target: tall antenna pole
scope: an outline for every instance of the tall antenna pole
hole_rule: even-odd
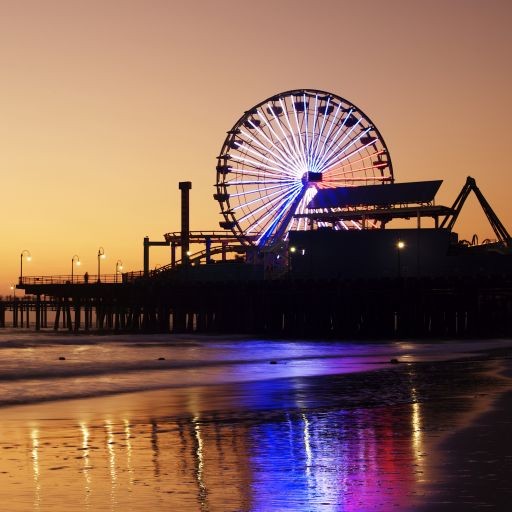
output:
[[[189,193],[192,187],[192,183],[188,181],[186,182],[179,182],[179,188],[181,191],[181,239],[182,261],[184,265],[189,263],[190,228],[189,218],[190,216]]]

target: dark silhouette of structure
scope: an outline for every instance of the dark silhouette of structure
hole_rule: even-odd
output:
[[[0,308],[0,326],[6,326],[6,311],[17,311],[19,327],[20,306],[26,313],[33,311],[35,329],[48,326],[48,311],[53,311],[53,329],[176,332],[256,333],[276,336],[356,338],[381,337],[512,336],[512,264],[510,236],[472,179],[468,179],[452,208],[433,205],[433,198],[441,182],[429,182],[379,191],[370,189],[365,197],[363,186],[355,194],[343,195],[343,191],[317,198],[308,220],[313,230],[289,232],[289,241],[263,250],[238,243],[233,235],[220,232],[190,232],[188,218],[188,184],[182,187],[182,233],[166,234],[164,241],[152,242],[144,238],[144,269],[140,272],[123,274],[122,282],[117,282],[116,276],[102,276],[102,280],[63,276],[21,277],[19,287],[35,298],[22,304],[18,301],[2,302]],[[471,191],[475,192],[499,239],[483,243],[460,241],[452,229],[466,198]],[[325,226],[329,216],[337,221],[358,218],[363,225],[369,217],[383,226],[393,218],[414,219],[417,227],[410,229],[357,229],[340,231]],[[149,250],[152,245],[171,246],[171,265],[149,271]],[[323,201],[338,201],[335,212],[326,213]],[[424,217],[434,218],[434,228],[421,227]],[[187,258],[191,243],[205,246]],[[176,260],[175,247],[181,247],[182,260]],[[230,252],[235,252],[235,259],[227,259]],[[212,258],[217,254],[221,255],[220,261]],[[323,227],[314,226],[321,220]]]

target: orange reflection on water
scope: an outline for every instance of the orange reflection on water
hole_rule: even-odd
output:
[[[81,445],[83,465],[82,469],[84,477],[84,501],[85,509],[88,510],[90,509],[91,477],[90,472],[91,470],[89,458],[90,449],[89,448],[89,441],[90,433],[88,427],[83,421],[80,425],[80,429],[82,433],[82,447]]]
[[[105,400],[110,412],[105,414],[101,399],[91,401],[98,412],[82,409],[60,403],[42,405],[37,414],[44,418],[35,423],[19,407],[0,419],[0,503],[12,503],[10,511],[64,512],[89,510],[136,511],[162,510],[213,511],[316,510],[343,510],[347,511],[405,509],[416,502],[429,467],[427,439],[424,432],[431,413],[418,401],[415,388],[410,386],[412,404],[341,410],[276,410],[216,412],[208,412],[206,407],[213,394],[212,389],[194,388],[187,399],[185,390],[179,390],[178,398],[170,396],[165,407],[166,394],[156,394],[161,401],[158,416],[153,416],[155,409],[149,395],[133,395],[132,408],[125,407],[131,397],[125,396],[116,412],[114,399]],[[185,404],[177,415],[175,407],[178,403]]]
[[[265,510],[288,506],[295,510],[309,510],[323,502],[325,509],[361,510],[361,502],[377,509],[380,502],[404,505],[415,484],[412,469],[419,446],[417,434],[406,431],[402,436],[404,416],[398,418],[385,409],[349,412],[302,413],[281,418],[252,418],[246,421],[202,421],[200,417],[178,420],[129,421],[125,418],[73,423],[49,420],[29,431],[29,465],[23,462],[23,444],[13,443],[9,455],[16,455],[16,462],[0,475],[2,502],[15,502],[11,510],[63,511],[80,510],[154,510],[164,506],[176,510]],[[3,445],[19,435],[19,429],[11,425],[11,430],[4,431]],[[416,404],[409,422],[414,422]],[[13,477],[17,485],[8,484]]]
[[[39,433],[36,428],[32,428],[30,433],[32,450],[31,451],[32,467],[33,471],[34,491],[34,510],[40,510],[41,488],[40,479],[39,456]]]
[[[112,422],[109,420],[105,421],[106,444],[108,455],[108,461],[110,478],[111,486],[110,496],[112,508],[116,503],[116,483],[117,481],[116,464],[115,441],[114,436]]]

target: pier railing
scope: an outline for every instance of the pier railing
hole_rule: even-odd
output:
[[[23,276],[20,281],[19,285],[35,285],[42,284],[40,285],[55,284],[95,284],[99,283],[120,284],[127,281],[126,280],[125,274],[103,274],[99,275],[73,275],[75,276],[67,275]],[[130,274],[126,274],[127,277]]]

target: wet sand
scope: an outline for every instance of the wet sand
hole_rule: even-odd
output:
[[[512,498],[506,479],[511,473],[510,414],[512,399],[509,381],[499,375],[510,363],[507,352],[475,359],[398,365],[393,368],[373,372],[180,387],[171,389],[1,408],[0,423],[0,501],[3,510],[15,511],[132,510],[242,511],[315,510],[373,511],[410,510],[420,511],[489,509],[501,510]]]
[[[510,510],[512,502],[512,487],[510,483],[512,472],[512,390],[496,395],[492,393],[488,410],[478,415],[478,410],[462,428],[447,433],[437,447],[438,457],[435,466],[438,478],[430,483],[428,491],[428,502],[417,510],[421,512],[459,512],[482,510],[492,510],[503,511]],[[512,378],[512,362],[508,355],[504,354],[503,364],[501,374],[508,378]]]

